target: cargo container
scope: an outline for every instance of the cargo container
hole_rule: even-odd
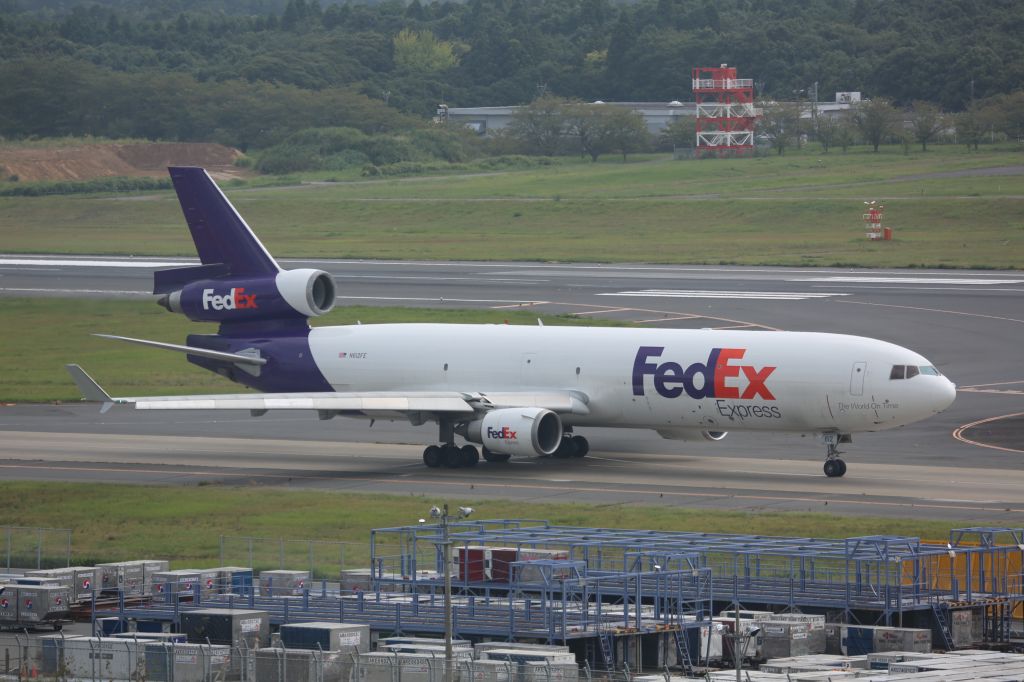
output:
[[[16,626],[18,620],[17,616],[18,610],[18,593],[19,587],[11,584],[0,585],[0,626]]]
[[[396,644],[410,644],[421,645],[427,647],[445,646],[445,640],[442,638],[391,636],[378,639],[378,647]],[[473,648],[472,642],[466,640],[452,639],[452,645],[454,649]]]
[[[199,609],[180,612],[180,630],[187,636],[189,643],[205,643],[234,646],[244,646],[252,650],[269,644],[269,615],[267,611],[232,609]]]
[[[51,569],[26,572],[26,576],[49,577],[57,578],[58,575],[71,590],[71,598],[73,602],[80,603],[92,600],[95,596],[97,583],[96,576],[97,568],[89,566],[73,566],[63,569]]]
[[[521,642],[514,642],[494,641],[492,642],[482,642],[474,644],[473,647],[478,656],[487,651],[497,649],[517,649],[559,653],[570,653],[570,647],[563,645],[552,645]]]
[[[349,682],[353,665],[351,656],[335,652],[326,652],[314,650],[292,650],[281,648],[263,648],[255,652],[255,679],[259,682]]]
[[[231,657],[230,647],[214,645],[184,644],[161,642],[147,642],[145,646],[145,681],[150,682],[208,682],[212,680],[223,680],[228,674]]]
[[[413,654],[418,655],[428,656],[440,659],[445,659],[446,655],[446,648],[443,643],[437,646],[429,645],[405,643],[407,644],[388,644],[382,645],[378,644],[378,652],[387,653]],[[453,658],[457,660],[473,660],[473,649],[468,647],[460,648],[453,647]]]
[[[151,584],[152,594],[158,601],[164,600],[172,603],[175,598],[182,599],[194,597],[201,578],[200,571],[193,569],[178,569],[178,570],[158,572],[151,576]]]
[[[804,623],[808,625],[807,641],[808,654],[821,654],[826,653],[825,615],[792,613],[775,614],[770,617],[756,617],[754,622],[763,622],[767,621]]]
[[[368,652],[370,647],[370,630],[368,625],[331,622],[313,622],[309,623],[299,623],[283,624],[279,630],[281,643],[285,649],[316,649],[341,652],[348,654]]]
[[[481,660],[499,660],[517,663],[546,662],[553,664],[563,664],[567,663],[575,665],[576,661],[574,655],[570,653],[525,649],[502,648],[487,650],[481,653]]]
[[[892,651],[927,653],[931,651],[931,631],[927,629],[873,626],[840,625],[840,644],[843,655],[864,655],[875,652]]]
[[[113,617],[103,617],[95,619],[94,628],[96,635],[106,637],[111,635],[128,631],[127,623],[124,619],[115,616]]]
[[[809,625],[804,623],[771,620],[773,621],[762,621],[757,624],[761,629],[760,636],[762,641],[761,646],[761,656],[766,659],[770,659],[800,656],[805,656],[812,653],[809,649]]]
[[[100,590],[106,593],[113,593],[122,592],[125,597],[139,597],[150,593],[146,588],[146,562],[132,562],[99,563],[96,567],[99,574]]]
[[[70,598],[70,588],[57,584],[49,585],[5,585],[0,596],[0,625],[8,627],[35,627],[50,625],[57,629],[65,622],[69,620]]]
[[[516,682],[517,674],[517,665],[506,661],[477,660],[461,662],[457,668],[458,679],[462,682]],[[665,677],[661,677],[659,682],[663,682]]]
[[[252,568],[244,567],[233,567],[227,566],[214,569],[217,573],[217,591],[221,594],[232,593],[241,596],[247,597],[252,592],[254,572]]]
[[[359,655],[356,675],[354,674],[351,682],[434,682],[445,682],[445,659],[415,654],[373,652]],[[471,661],[460,661],[453,672],[456,673]]]
[[[569,559],[568,551],[562,550],[540,549],[523,549],[518,552],[517,562],[548,561],[560,561]],[[521,582],[530,582],[539,583],[543,581],[543,575],[540,569],[526,565],[512,566],[513,574],[512,579]],[[553,578],[566,577],[571,577],[571,571],[568,566],[563,569],[554,569]]]
[[[281,596],[302,595],[309,582],[310,576],[309,571],[277,570],[261,571],[259,578],[260,596]]]
[[[567,663],[552,663],[546,662],[527,662],[520,664],[519,675],[521,682],[576,682],[579,678],[579,669],[575,662]]]
[[[185,633],[158,632],[132,631],[126,632],[115,633],[109,636],[116,639],[129,639],[148,642],[167,642],[184,644],[188,642]]]
[[[122,639],[87,637],[74,637],[65,639],[59,646],[62,676],[68,679],[139,680],[145,672],[145,642]]]

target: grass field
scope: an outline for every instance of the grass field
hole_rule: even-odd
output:
[[[107,333],[183,344],[188,333],[216,333],[216,325],[192,323],[180,315],[173,315],[149,301],[118,301],[83,299],[0,298],[0,328],[5,330],[4,352],[0,357],[0,401],[11,402],[78,400],[80,396],[63,366],[71,361],[81,365],[114,396],[226,392],[238,392],[246,389],[188,363],[183,355],[94,337],[92,333]],[[361,323],[422,322],[536,324],[537,313],[514,311],[408,308],[375,308],[352,306],[337,309],[313,322],[318,325]],[[540,316],[547,324],[597,325],[612,322],[567,316]]]
[[[558,524],[591,526],[815,537],[847,537],[878,534],[944,539],[955,523],[852,517],[804,513],[745,513],[627,505],[537,504],[462,496],[440,500],[419,495],[391,496],[260,488],[104,485],[54,483],[0,482],[0,495],[6,501],[0,513],[0,525],[73,529],[73,562],[88,563],[142,557],[173,558],[172,568],[217,566],[220,535],[355,542],[344,549],[347,567],[366,567],[370,529],[416,524],[433,504],[468,505],[475,507],[474,519],[511,518],[546,519]],[[273,556],[277,543],[265,543]]]
[[[1024,157],[1017,147],[969,153],[962,147],[938,146],[926,153],[887,149],[877,154],[862,150],[824,154],[806,152],[778,157],[673,161],[662,155],[633,162],[565,162],[534,170],[227,190],[229,196],[274,255],[377,258],[572,261],[636,261],[686,263],[1024,268],[1024,175],[956,175],[1021,164]],[[194,254],[174,194],[165,192],[149,195],[0,198],[0,226],[4,251],[173,255]],[[897,239],[886,244],[865,240],[861,214],[865,199],[883,200]]]

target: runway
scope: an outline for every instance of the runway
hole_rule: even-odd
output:
[[[340,304],[476,307],[599,316],[656,326],[807,330],[846,333],[885,339],[921,352],[961,387],[956,404],[940,416],[893,432],[859,435],[845,450],[850,473],[839,481],[822,476],[823,447],[808,437],[732,434],[721,443],[664,441],[650,432],[598,429],[581,430],[591,441],[593,454],[582,460],[530,459],[466,470],[427,470],[420,462],[421,445],[434,439],[433,428],[347,420],[317,421],[312,415],[272,413],[254,420],[245,415],[188,413],[150,414],[119,409],[101,416],[93,405],[0,407],[0,475],[6,479],[126,481],[171,484],[217,482],[485,498],[657,504],[748,510],[783,509],[955,519],[967,522],[1019,525],[1024,506],[1024,369],[1019,361],[1024,318],[1024,275],[1016,272],[770,268],[542,263],[282,261],[284,267],[320,267],[337,277]],[[0,296],[148,297],[153,267],[190,263],[192,259],[154,259],[0,256]]]

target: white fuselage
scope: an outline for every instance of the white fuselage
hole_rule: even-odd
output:
[[[565,424],[652,428],[669,437],[700,431],[756,430],[847,433],[882,430],[918,421],[947,408],[955,396],[955,386],[940,374],[925,373],[901,380],[890,379],[894,365],[931,369],[931,363],[917,353],[890,343],[862,337],[819,333],[718,330],[678,330],[497,325],[383,324],[313,328],[308,339],[316,364],[335,391],[458,391],[470,394],[509,391],[577,391],[587,397],[589,414],[563,415]]]

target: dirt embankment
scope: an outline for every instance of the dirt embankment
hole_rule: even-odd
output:
[[[16,176],[20,182],[78,180],[86,180],[103,177],[138,177],[142,176],[165,177],[169,165],[188,165],[205,167],[213,177],[220,180],[243,176],[247,173],[233,164],[242,153],[223,145],[207,143],[132,143],[128,144],[94,144],[68,147],[38,148],[0,148],[0,178],[5,179]]]

